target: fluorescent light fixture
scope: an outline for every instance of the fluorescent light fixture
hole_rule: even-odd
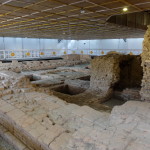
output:
[[[124,10],[122,11],[127,12],[128,10],[128,8],[126,7],[122,9]]]

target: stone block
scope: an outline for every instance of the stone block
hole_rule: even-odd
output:
[[[7,113],[8,116],[15,121],[20,118],[24,116],[25,114],[25,113],[18,109],[14,109],[10,111]]]
[[[56,137],[57,139],[61,134],[65,132],[65,128],[64,130],[61,126],[57,125],[55,125],[50,128],[51,129],[46,130],[46,133],[39,137],[38,140],[46,144],[46,145],[50,145],[52,141],[53,142],[55,139],[56,141]]]
[[[49,146],[50,149],[55,150],[66,150],[66,145],[67,147],[68,142],[71,138],[71,135],[73,134],[67,133],[63,133],[57,138],[55,138],[57,139],[53,141]]]

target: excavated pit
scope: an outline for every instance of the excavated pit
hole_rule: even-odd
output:
[[[85,90],[78,88],[72,87],[68,85],[61,85],[59,86],[51,89],[57,92],[69,95],[76,95],[84,92]],[[57,97],[57,94],[56,95]]]
[[[97,57],[93,59],[92,65],[92,69],[87,69],[87,65],[67,67],[53,66],[57,69],[43,69],[46,66],[42,66],[41,70],[36,71],[30,70],[25,72],[17,73],[6,71],[0,71],[0,78],[1,79],[0,86],[1,93],[0,104],[0,123],[5,129],[0,130],[0,135],[13,134],[17,140],[21,142],[22,150],[28,150],[32,149],[39,150],[74,150],[81,149],[85,150],[90,149],[98,150],[105,149],[111,149],[122,150],[124,149],[137,150],[137,145],[139,145],[140,150],[150,150],[149,141],[149,122],[147,121],[149,118],[150,104],[137,101],[132,101],[124,103],[123,99],[113,97],[115,92],[124,92],[129,101],[133,94],[133,88],[138,88],[134,90],[134,92],[139,93],[138,89],[141,82],[139,76],[143,76],[137,73],[137,69],[140,73],[138,66],[134,73],[130,73],[134,70],[132,68],[136,63],[132,60],[137,59],[137,56],[114,56],[110,56]],[[19,143],[12,138],[11,143]],[[114,108],[112,108],[117,105],[123,105]],[[136,77],[131,75],[136,73]],[[130,91],[131,95],[127,96]],[[126,75],[122,76],[124,72]]]
[[[129,56],[119,55],[107,55],[109,56],[96,57],[92,60],[100,59],[95,62],[100,65],[94,64],[92,65],[97,68],[91,70],[86,68],[89,68],[89,64],[79,65],[72,67],[60,67],[55,69],[36,71],[30,73],[34,76],[31,79],[31,83],[35,86],[40,90],[45,91],[58,97],[67,102],[76,104],[80,106],[87,105],[97,110],[106,110],[102,108],[105,106],[111,109],[115,106],[124,104],[127,100],[140,100],[140,96],[139,92],[141,87],[141,82],[143,73],[141,65],[141,60],[140,56],[133,56],[127,55]],[[102,97],[101,88],[105,93],[109,89],[110,91],[107,95],[106,99]],[[95,85],[91,83],[94,81]],[[95,77],[92,77],[94,73]],[[109,76],[114,78],[110,78],[109,80]],[[98,92],[97,89],[101,89]],[[105,64],[107,66],[102,66]],[[103,69],[99,71],[99,69]],[[94,72],[97,71],[97,73]],[[107,87],[104,86],[107,85]]]
[[[89,74],[90,69],[87,69],[88,64],[86,65],[80,65],[73,67],[62,67],[54,69],[42,71],[34,72],[34,78],[35,78],[32,83],[37,86],[41,89],[44,89],[48,91],[54,95],[69,103],[73,103],[78,105],[80,106],[87,105],[97,110],[104,110],[101,106],[107,107],[111,109],[115,106],[124,104],[127,100],[134,99],[139,100],[140,96],[139,95],[139,91],[141,82],[142,74],[142,68],[140,65],[141,61],[139,56],[120,56],[116,55],[118,56],[113,56],[113,58],[116,62],[114,65],[113,69],[119,70],[115,72],[116,74],[116,80],[114,84],[110,84],[110,88],[112,88],[114,92],[110,95],[109,99],[103,101],[101,97],[101,93],[99,93],[93,94],[95,93],[91,87],[90,89],[90,84],[91,74]],[[105,78],[106,82],[108,78],[107,75],[111,74],[111,72],[107,72]],[[101,58],[99,59],[104,58],[108,56],[102,56],[104,57],[99,57]],[[102,61],[101,64],[105,64],[105,58],[103,63]],[[136,71],[136,78],[134,75]],[[101,84],[97,85],[101,87]],[[103,69],[102,72],[104,72]],[[104,78],[103,75],[102,78]],[[109,67],[108,70],[109,71]]]
[[[92,94],[92,92],[85,92],[89,89],[90,85],[90,77],[91,77],[90,73],[90,69],[87,69],[87,66],[89,66],[89,64],[85,65],[84,63],[84,65],[80,65],[72,67],[60,67],[56,69],[46,70],[37,71],[27,72],[23,72],[23,74],[30,75],[40,78],[40,80],[31,80],[32,86],[33,84],[36,89],[36,91],[43,91],[51,95],[52,94],[69,103],[77,104],[77,105],[81,106],[86,105],[91,107],[97,110],[102,111],[109,111],[110,113],[111,108],[108,107],[100,104],[98,95]]]

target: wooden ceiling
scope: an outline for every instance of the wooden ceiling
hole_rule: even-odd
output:
[[[145,30],[141,29],[128,27],[120,25],[109,23],[107,21],[111,16],[125,14],[122,8],[127,7],[128,9],[127,13],[131,13],[145,11],[150,10],[150,0],[0,0],[0,36],[19,37],[27,37],[46,38],[69,39],[85,39],[114,38],[118,38],[143,37]]]
[[[128,14],[118,15],[113,16],[108,19],[107,22],[116,24],[129,27],[133,28],[146,30],[147,29],[147,25],[150,25],[150,11],[145,11],[143,12],[137,12]]]

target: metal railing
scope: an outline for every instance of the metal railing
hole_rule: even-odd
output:
[[[108,54],[110,52],[116,52],[126,54],[134,55],[138,55],[142,53],[142,50],[132,49],[128,50],[130,49],[124,50],[126,49],[74,49],[76,50],[70,49],[55,49],[37,50],[31,50],[26,49],[22,50],[0,50],[0,60],[5,60],[22,59],[32,59],[37,58],[42,59],[42,58],[59,57],[64,55],[73,54],[88,55],[95,56],[99,56]]]

